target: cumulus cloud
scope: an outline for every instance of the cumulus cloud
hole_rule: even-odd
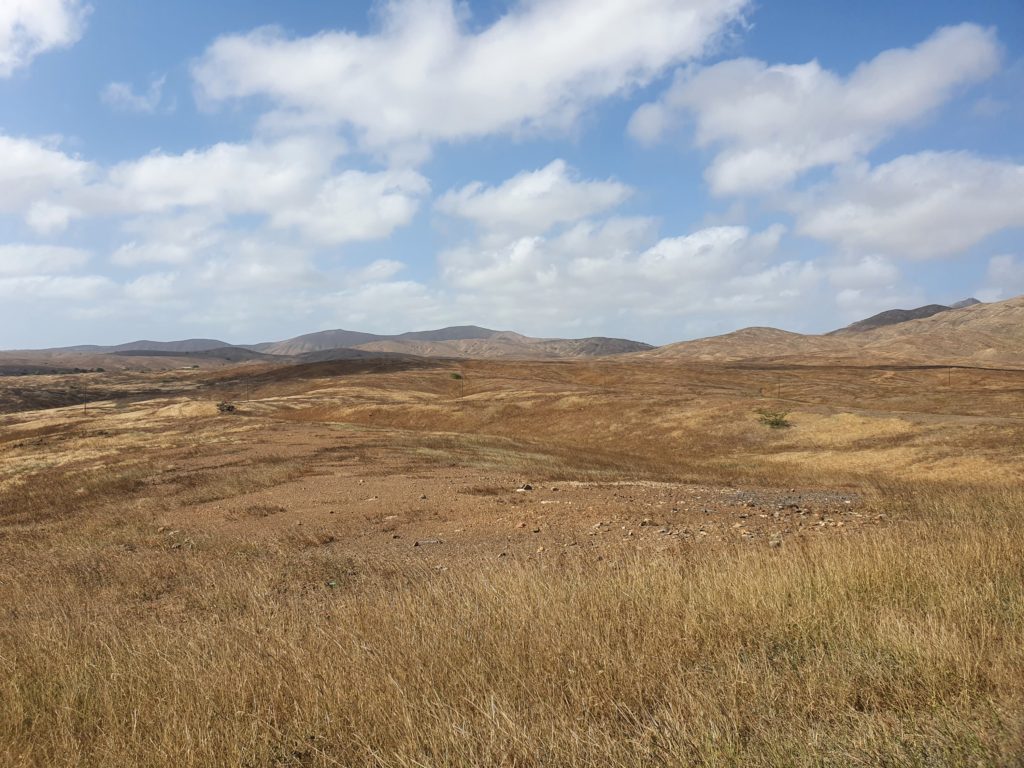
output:
[[[55,143],[8,136],[0,134],[0,213],[26,215],[28,224],[41,233],[50,233],[61,229],[78,214],[76,207],[65,202],[66,198],[80,190],[91,180],[96,170],[93,165],[63,152]]]
[[[96,275],[77,276],[73,275],[23,275],[25,276],[0,277],[0,297],[13,301],[55,300],[80,302],[96,300],[101,296],[116,289],[116,284],[107,277]]]
[[[633,137],[644,142],[655,142],[684,115],[692,115],[696,128],[695,141],[699,147],[719,149],[705,175],[714,194],[765,193],[786,185],[811,168],[852,162],[862,157],[898,129],[923,117],[951,98],[957,89],[986,79],[998,69],[1001,53],[994,31],[970,23],[941,29],[914,48],[888,50],[858,67],[846,78],[823,68],[816,60],[800,65],[771,65],[752,59],[729,60],[705,69],[679,71],[673,85],[658,102],[642,106],[634,115],[628,128]]]
[[[187,208],[201,208],[226,214],[264,212],[278,209],[307,194],[320,180],[343,150],[343,144],[328,138],[300,136],[274,142],[220,143],[204,149],[175,154],[156,152],[139,159],[120,164],[110,169],[106,179],[113,205],[128,211],[155,212]]]
[[[520,237],[494,248],[478,242],[441,253],[442,277],[457,294],[456,305],[474,307],[479,312],[508,321],[523,320],[523,308],[528,306],[531,317],[564,327],[580,316],[593,322],[610,321],[609,314],[668,318],[722,312],[752,315],[786,305],[821,281],[815,265],[777,259],[776,253],[785,228],[776,225],[756,233],[743,226],[710,227],[682,236],[650,241],[652,228],[650,220],[613,217],[604,222],[582,222],[554,237]]]
[[[82,161],[42,142],[0,135],[0,213],[19,214],[37,232],[48,235],[65,229],[72,220],[86,216],[97,217],[133,216],[141,214],[175,216],[190,212],[215,220],[248,215],[262,216],[275,227],[293,229],[316,243],[335,245],[351,241],[383,238],[412,219],[429,189],[429,182],[416,171],[397,169],[334,172],[335,165],[345,152],[345,144],[337,138],[317,134],[292,136],[270,141],[257,139],[247,143],[224,143],[174,154],[159,151],[106,168]],[[169,240],[135,253],[118,252],[119,263],[146,261],[180,262],[186,258],[178,236],[169,231]]]
[[[378,149],[443,140],[456,140],[535,129],[566,129],[589,104],[647,83],[668,68],[699,57],[744,10],[749,0],[639,0],[627,4],[617,0],[520,0],[489,27],[469,29],[462,5],[449,0],[390,0],[380,7],[381,28],[368,36],[338,31],[291,39],[275,27],[222,37],[213,43],[193,69],[201,100],[209,104],[251,97],[267,97],[276,105],[276,122],[350,126],[367,147]]]
[[[835,303],[841,317],[846,321],[859,320],[882,311],[898,307],[913,307],[927,303],[921,289],[904,285],[899,267],[895,261],[881,254],[874,254],[858,257],[847,256],[838,258],[824,271],[835,292]]]
[[[162,76],[151,81],[147,90],[140,93],[135,91],[131,84],[123,82],[111,82],[103,90],[100,95],[102,101],[117,110],[149,114],[156,112],[163,98],[163,89],[166,82],[166,76]]]
[[[90,258],[89,252],[79,249],[53,245],[15,244],[0,244],[0,276],[23,275],[34,275],[68,271],[83,266]]]
[[[900,279],[900,272],[897,266],[889,259],[880,255],[870,255],[853,260],[849,260],[838,263],[828,269],[828,276],[831,283],[838,287],[848,289],[858,289],[876,288],[895,284]]]
[[[556,224],[574,222],[618,206],[632,194],[630,187],[615,181],[580,181],[563,160],[558,159],[538,171],[525,171],[497,186],[489,187],[480,182],[474,182],[459,189],[449,191],[438,200],[436,207],[441,212],[470,220],[483,229],[514,233],[545,232]]]
[[[0,5],[0,78],[10,77],[15,71],[28,65],[37,55],[52,49],[67,47],[78,41],[83,33],[85,18],[90,8],[79,0],[4,0]]]
[[[977,292],[977,298],[983,301],[998,301],[1024,294],[1024,259],[1010,254],[1002,254],[992,257],[989,261],[987,268],[983,287]]]
[[[927,152],[903,156],[873,168],[861,163],[838,172],[831,181],[801,196],[795,206],[798,233],[831,242],[852,252],[880,252],[905,258],[924,259],[957,255],[1001,229],[1024,226],[1024,166],[1008,162],[984,159],[965,152]]]
[[[339,244],[347,242],[380,239],[388,236],[396,229],[409,223],[418,210],[420,197],[429,192],[430,186],[426,178],[411,170],[390,170],[375,173],[348,171],[325,180],[310,200],[302,205],[286,206],[270,215],[273,227],[295,228],[311,240],[324,244]]]

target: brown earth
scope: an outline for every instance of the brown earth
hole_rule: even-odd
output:
[[[673,362],[628,358],[552,361],[348,360],[311,364],[0,378],[0,764],[15,766],[648,765],[1016,765],[1024,751],[1024,653],[1017,639],[1024,630],[1024,453],[1024,371],[981,367]]]

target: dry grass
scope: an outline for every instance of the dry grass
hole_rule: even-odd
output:
[[[118,450],[126,450],[135,424],[139,448],[132,458],[89,471],[90,441],[77,421],[75,442],[61,441],[56,417],[18,415],[19,440],[5,440],[0,489],[0,766],[675,766],[901,766],[1022,765],[1024,751],[1024,491],[1007,480],[1020,468],[1019,427],[998,406],[1017,379],[917,402],[913,415],[903,410],[918,382],[885,378],[869,412],[820,406],[827,395],[863,402],[865,393],[838,372],[802,381],[789,430],[766,430],[754,414],[775,374],[753,372],[735,388],[715,371],[694,368],[685,392],[666,367],[641,371],[581,365],[467,367],[467,397],[453,401],[446,370],[422,370],[342,381],[287,381],[229,419],[203,415],[203,407],[159,402],[97,417],[91,428],[117,429]],[[493,468],[532,478],[705,480],[857,485],[892,524],[780,547],[694,544],[663,554],[612,544],[601,561],[582,555],[558,559],[465,561],[443,571],[337,552],[326,529],[290,527],[275,538],[230,535],[214,524],[166,525],[165,514],[293,481],[331,461],[372,467],[383,456],[402,456],[409,474],[428,466]],[[234,525],[267,525],[288,517],[288,507],[241,500]],[[987,485],[940,485],[925,479],[943,474],[987,480]],[[496,485],[469,485],[463,494],[488,499]],[[326,433],[309,447],[275,439]]]
[[[1024,648],[1019,641],[1024,627],[1024,493],[1018,490],[969,491],[908,486],[880,491],[879,499],[901,523],[877,534],[779,550],[742,548],[594,562],[480,568],[452,573],[392,572],[380,565],[333,558],[300,542],[267,551],[182,531],[160,532],[129,517],[94,517],[42,536],[18,535],[6,540],[0,575],[0,762],[9,766],[422,765],[1016,765],[1024,753]]]

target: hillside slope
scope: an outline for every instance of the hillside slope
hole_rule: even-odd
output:
[[[854,332],[819,335],[805,335],[768,328],[749,328],[724,335],[670,344],[637,356],[666,360],[706,360],[710,361],[777,360],[796,362],[842,361],[849,362],[907,362],[917,364],[954,364],[1024,366],[1024,296],[1000,302],[987,304],[976,303],[957,309],[949,308],[927,316]]]

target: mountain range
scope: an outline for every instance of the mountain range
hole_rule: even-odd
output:
[[[790,362],[903,362],[921,364],[1024,365],[1024,296],[985,305],[972,297],[951,305],[930,304],[913,309],[891,309],[822,335],[794,333],[773,328],[746,328],[727,334],[657,347],[625,339],[594,337],[575,339],[537,338],[474,326],[459,326],[389,335],[337,329],[317,332],[282,340],[235,346],[216,339],[193,339],[165,342],[142,340],[111,346],[85,345],[36,351],[4,353],[4,361],[27,365],[43,357],[77,367],[77,358],[99,360],[94,366],[112,358],[183,359],[220,364],[251,361],[278,362],[311,362],[342,359],[413,357],[556,359],[624,355],[641,359],[718,361],[775,360]],[[179,364],[169,360],[160,367]]]
[[[601,337],[590,337],[577,339],[535,338],[508,331],[500,331],[474,326],[455,326],[440,329],[385,335],[338,329],[306,334],[285,340],[236,345],[216,339],[191,339],[165,342],[142,340],[109,346],[85,345],[38,350],[50,354],[80,353],[137,357],[152,356],[183,356],[238,360],[283,357],[308,361],[345,357],[408,355],[428,357],[483,357],[563,358],[612,355],[651,350],[651,345],[630,340]]]

